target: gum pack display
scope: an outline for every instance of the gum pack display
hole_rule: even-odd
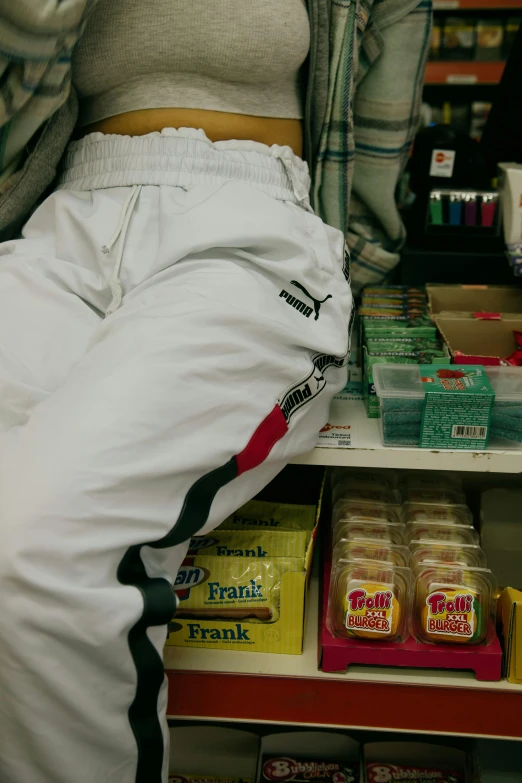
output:
[[[272,783],[276,781],[293,781],[293,783],[308,783],[312,780],[318,783],[357,783],[359,779],[358,769],[355,765],[347,764],[343,762],[327,761],[319,759],[304,759],[275,756],[263,756],[261,782]]]

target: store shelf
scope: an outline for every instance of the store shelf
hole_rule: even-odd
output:
[[[514,9],[522,10],[522,0],[433,0],[433,7],[434,11],[468,10],[492,10],[496,11]]]
[[[429,61],[426,67],[425,84],[432,85],[464,85],[499,84],[506,62],[453,61]]]
[[[377,729],[522,739],[522,687],[502,681],[497,683],[477,682],[472,674],[441,671],[355,667],[344,674],[326,674],[317,669],[318,581],[312,580],[306,631],[304,653],[300,656],[167,647],[165,651],[165,665],[169,683],[168,717],[179,718],[264,722],[303,725]]]
[[[298,464],[338,466],[385,467],[412,469],[446,470],[507,473],[522,473],[522,451],[493,449],[480,452],[457,450],[434,450],[414,448],[389,448],[382,445],[379,419],[367,419],[363,403],[358,400],[344,404],[334,399],[330,415],[332,431],[348,432],[356,448],[332,448],[318,447],[294,462]],[[348,431],[339,429],[350,426]]]

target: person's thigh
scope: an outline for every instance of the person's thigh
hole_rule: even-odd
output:
[[[73,367],[62,385],[33,411],[26,425],[7,432],[0,449],[0,591],[12,597],[0,618],[0,777],[4,783],[17,783],[37,774],[40,783],[95,783],[159,783],[166,780],[167,739],[161,651],[175,604],[171,585],[192,534],[210,529],[259,491],[292,457],[313,447],[333,396],[344,384],[351,297],[342,273],[342,239],[322,228],[314,218],[254,193],[252,209],[264,211],[257,224],[245,205],[248,189],[229,189],[228,204],[217,204],[210,214],[224,237],[218,250],[205,246],[136,288],[118,312],[104,321],[84,358]],[[205,243],[205,222],[201,222],[198,242]]]
[[[24,423],[33,407],[44,400],[61,385],[71,369],[86,352],[91,337],[102,321],[102,313],[110,299],[107,282],[113,260],[104,257],[101,246],[113,232],[121,212],[121,203],[129,189],[119,188],[110,192],[76,193],[63,191],[51,194],[32,216],[24,228],[22,238],[0,244],[0,435],[12,427]]]

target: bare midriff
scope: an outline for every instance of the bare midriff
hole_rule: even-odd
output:
[[[78,136],[97,131],[108,134],[139,136],[169,127],[177,129],[185,127],[202,129],[210,140],[214,142],[228,140],[250,140],[269,145],[289,145],[297,155],[302,156],[303,137],[301,120],[297,119],[269,118],[207,110],[176,108],[159,108],[138,110],[115,115],[80,129]]]

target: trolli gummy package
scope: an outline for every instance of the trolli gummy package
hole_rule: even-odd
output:
[[[333,636],[344,638],[377,639],[384,641],[404,640],[409,634],[410,601],[411,591],[411,573],[409,569],[370,561],[353,561],[342,559],[332,565],[327,621],[327,628]]]
[[[488,625],[493,611],[496,582],[491,570],[483,568],[463,568],[446,564],[439,563],[432,565],[423,564],[414,569],[415,595],[413,610],[413,627],[415,636],[419,641],[428,643],[481,644],[486,640]]]

